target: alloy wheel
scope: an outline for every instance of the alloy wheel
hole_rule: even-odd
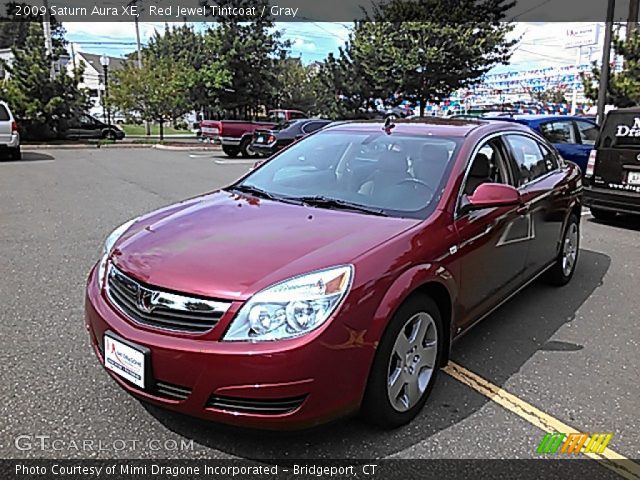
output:
[[[571,223],[565,236],[563,248],[562,265],[564,275],[569,277],[575,265],[578,251],[578,227],[576,223]]]
[[[389,361],[387,381],[387,393],[391,404],[396,411],[401,412],[408,411],[418,403],[428,386],[436,366],[438,347],[438,335],[435,321],[427,312],[422,312],[412,315],[399,332],[393,347]]]

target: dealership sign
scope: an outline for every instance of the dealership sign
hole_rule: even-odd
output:
[[[619,137],[640,137],[640,117],[635,117],[634,122],[632,126],[624,125],[617,125],[616,136]]]
[[[599,30],[599,24],[595,23],[576,27],[571,27],[566,29],[565,44],[565,48],[573,48],[598,44]]]

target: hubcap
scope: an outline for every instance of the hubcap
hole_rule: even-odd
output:
[[[388,397],[394,409],[400,412],[404,412],[416,405],[424,393],[433,374],[437,355],[438,338],[436,325],[434,320],[427,312],[421,312],[411,317],[399,332],[392,350],[388,370],[387,389]]]
[[[572,223],[568,229],[564,241],[562,262],[563,272],[565,276],[569,276],[573,270],[575,265],[578,251],[578,227],[576,223]]]

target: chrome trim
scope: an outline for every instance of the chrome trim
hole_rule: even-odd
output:
[[[116,308],[128,318],[139,324],[165,330],[189,333],[205,333],[211,330],[231,306],[231,302],[223,302],[192,297],[160,290],[142,284],[120,270],[110,263],[108,268],[105,289],[109,299]]]

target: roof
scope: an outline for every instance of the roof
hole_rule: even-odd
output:
[[[393,133],[418,134],[423,134],[427,133],[452,137],[463,137],[469,134],[473,130],[483,125],[487,125],[493,123],[481,119],[477,120],[465,119],[450,119],[431,117],[426,118],[404,119],[399,119],[394,121]],[[384,127],[386,121],[380,120],[357,120],[359,121],[346,122],[327,127],[332,130],[351,131],[378,131]]]
[[[100,62],[101,55],[92,54],[83,52],[77,53],[84,58],[86,62],[90,64],[96,71],[101,72],[102,70],[102,66]],[[125,64],[125,60],[117,57],[107,56],[109,59],[109,64],[108,69],[111,71],[115,70],[119,70],[123,68]]]

